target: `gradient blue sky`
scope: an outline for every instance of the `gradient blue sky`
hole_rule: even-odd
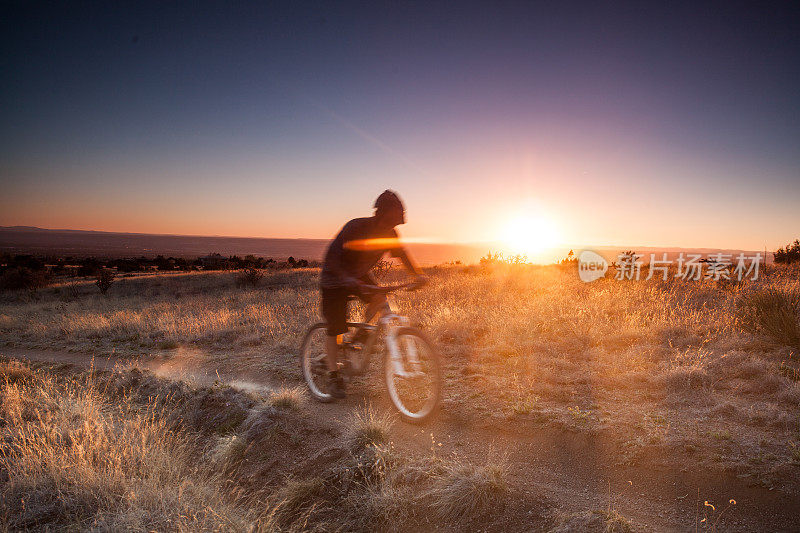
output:
[[[498,238],[509,218],[520,212],[539,213],[554,221],[566,243],[761,248],[774,248],[800,236],[800,16],[798,3],[616,4],[612,7],[580,3],[99,2],[8,2],[1,9],[2,74],[0,140],[0,225],[163,233],[330,238],[349,217],[368,215],[373,198],[385,188],[397,189],[407,202],[409,223],[400,230],[408,238],[481,242]]]

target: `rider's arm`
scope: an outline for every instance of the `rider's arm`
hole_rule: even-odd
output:
[[[396,231],[397,230],[392,230],[392,235],[396,242],[396,246],[389,250],[390,256],[400,259],[400,260],[408,272],[419,278],[424,278],[424,274],[402,244]]]
[[[409,255],[404,247],[401,247],[393,251],[393,256],[399,258],[406,269],[412,274],[418,277],[424,277],[423,273],[419,267],[410,255]]]

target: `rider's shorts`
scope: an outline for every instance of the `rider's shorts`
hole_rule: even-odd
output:
[[[356,296],[364,302],[368,301],[367,297],[356,290],[348,288],[321,288],[322,302],[322,313],[323,317],[327,323],[327,334],[330,336],[338,335],[347,332],[347,308],[348,296],[352,295]]]

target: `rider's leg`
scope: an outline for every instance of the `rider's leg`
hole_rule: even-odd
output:
[[[364,315],[364,322],[369,323],[380,310],[388,309],[388,302],[385,294],[377,294],[372,296],[366,309]]]
[[[377,314],[381,312],[387,312],[389,309],[387,300],[385,294],[379,294],[371,297],[365,310],[363,322],[370,323]],[[365,342],[367,335],[365,328],[360,328],[355,331],[350,339],[351,342]]]
[[[326,357],[326,363],[328,371],[331,372],[338,370],[338,348],[337,335],[327,335],[325,343]]]
[[[342,289],[328,289],[322,288],[322,313],[327,323],[327,333],[325,341],[326,363],[327,369],[332,372],[338,370],[338,337],[347,331],[346,321],[347,305],[347,291]]]

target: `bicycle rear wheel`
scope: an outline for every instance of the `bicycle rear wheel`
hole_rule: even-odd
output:
[[[401,327],[386,341],[391,345],[384,358],[386,386],[391,402],[405,421],[412,423],[421,423],[431,418],[439,408],[442,381],[440,357],[433,345],[421,331],[412,327]],[[391,349],[392,344],[397,350]]]

